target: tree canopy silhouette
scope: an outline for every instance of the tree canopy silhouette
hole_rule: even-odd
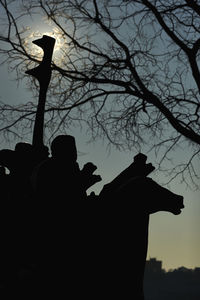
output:
[[[17,1],[0,0],[0,5],[3,12],[1,22],[0,45],[1,63],[9,66],[10,70],[16,72],[16,79],[24,78],[27,64],[36,66],[40,59],[39,54],[31,48],[31,39],[36,38],[36,33],[32,32],[33,28],[26,27],[30,21],[30,15],[36,23],[44,17],[49,22],[55,37],[61,45],[52,64],[53,75],[46,107],[46,127],[52,136],[77,123],[86,124],[91,131],[91,137],[95,139],[101,137],[106,138],[108,142],[119,148],[139,149],[144,144],[161,154],[160,164],[169,159],[171,152],[179,145],[189,146],[191,154],[188,161],[172,167],[171,172],[175,174],[181,174],[183,179],[189,174],[192,181],[197,174],[194,164],[194,158],[199,155],[200,133],[199,112],[200,104],[199,95],[200,87],[199,52],[200,44],[199,31],[200,1],[194,0],[172,0],[168,1],[142,0],[135,1],[129,0],[106,1],[70,0],[61,1],[57,0],[47,1],[43,0]],[[31,128],[36,110],[35,101],[15,106],[8,105],[2,102],[0,106],[1,115],[0,119],[1,127],[0,131],[9,136],[20,134],[19,128]],[[28,79],[34,95],[38,92],[35,85]]]

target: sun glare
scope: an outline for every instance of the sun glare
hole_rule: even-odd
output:
[[[29,53],[31,53],[31,55],[38,59],[42,59],[43,55],[43,50],[32,42],[33,41],[37,39],[42,38],[43,35],[51,36],[51,37],[55,38],[56,42],[55,43],[53,55],[53,59],[58,62],[62,57],[62,52],[61,50],[65,44],[65,48],[66,46],[66,41],[58,30],[56,28],[51,31],[40,32],[36,31],[37,32],[32,32],[29,36],[26,41],[26,45],[28,49]]]

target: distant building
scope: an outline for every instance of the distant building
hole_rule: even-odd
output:
[[[196,267],[194,270],[194,272],[200,274],[200,267]]]
[[[178,268],[172,271],[174,272],[185,273],[189,273],[193,272],[193,269],[189,269],[183,266]]]
[[[162,261],[160,261],[155,258],[150,258],[150,259],[146,261],[146,265],[145,270],[146,273],[157,274],[158,274],[162,273],[163,269],[162,271]]]

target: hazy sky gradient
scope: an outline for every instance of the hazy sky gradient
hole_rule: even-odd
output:
[[[200,237],[199,233],[200,219],[200,191],[195,191],[186,190],[184,185],[179,183],[174,182],[171,186],[171,190],[176,193],[183,195],[185,207],[181,215],[175,216],[169,213],[160,212],[150,216],[149,245],[148,257],[156,257],[163,261],[163,267],[167,269],[172,268],[176,268],[180,266],[185,266],[189,268],[200,266]],[[133,156],[138,153],[126,152],[120,152],[113,149],[109,152],[101,140],[97,143],[86,144],[89,138],[84,131],[77,128],[72,132],[66,132],[74,135],[77,142],[77,147],[80,152],[78,159],[80,166],[90,160],[98,166],[96,173],[101,175],[103,179],[101,183],[97,183],[91,190],[95,190],[97,194],[102,189],[103,185],[111,180],[132,162]],[[9,75],[5,67],[0,67],[1,87],[1,100],[9,104],[31,100],[31,94],[26,88],[23,81],[18,85],[13,81],[12,74]],[[2,145],[1,150],[3,147],[14,149],[15,141],[14,143]],[[160,180],[160,172],[156,176],[152,172],[151,177],[157,181]],[[148,161],[154,163],[149,156]],[[31,142],[28,138],[26,142]],[[133,190],[133,198],[135,197]]]
[[[200,236],[199,232],[200,224],[200,192],[196,191],[186,190],[184,184],[175,182],[169,186],[173,192],[183,195],[185,207],[181,215],[175,216],[169,213],[157,213],[151,216],[150,220],[149,235],[149,244],[148,257],[156,257],[163,262],[163,267],[166,269],[176,268],[182,266],[193,268],[200,265]],[[77,143],[77,148],[81,153],[78,158],[80,166],[89,161],[91,161],[97,165],[98,169],[96,173],[102,175],[103,181],[97,184],[90,190],[95,190],[97,194],[106,182],[111,181],[114,177],[131,163],[133,158],[138,153],[130,152],[120,152],[113,149],[109,153],[101,141],[90,144],[86,144],[90,137],[83,131],[76,127],[72,132],[66,132],[75,136]],[[14,104],[32,100],[32,94],[26,89],[25,80],[20,82],[18,87],[12,74],[8,74],[6,66],[0,66],[1,87],[0,100],[10,104]],[[161,172],[156,174],[152,173],[151,177],[158,182],[162,176]],[[16,142],[13,143],[1,145],[1,149],[5,148],[9,148],[13,149]],[[155,157],[148,156],[148,162],[156,163]],[[180,152],[174,153],[175,159],[180,159]],[[40,26],[41,30],[41,36],[46,30],[45,26]],[[34,30],[39,30],[38,26],[35,26]],[[136,197],[133,190],[133,199]],[[145,148],[143,152],[145,153]]]

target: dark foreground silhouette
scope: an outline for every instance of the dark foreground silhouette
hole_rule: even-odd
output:
[[[26,174],[30,180],[23,180],[24,185],[19,189],[17,198],[10,200],[14,203],[15,211],[11,208],[7,208],[11,214],[8,222],[10,227],[8,247],[2,269],[4,271],[2,283],[3,287],[20,289],[31,294],[36,292],[73,294],[75,299],[86,295],[88,299],[97,299],[124,298],[143,299],[143,279],[148,241],[148,232],[149,214],[161,211],[167,211],[176,215],[180,213],[183,206],[183,197],[175,194],[162,187],[146,176],[153,170],[152,164],[146,164],[145,156],[141,154],[136,157],[133,163],[110,183],[105,185],[99,196],[87,196],[86,191],[92,184],[101,180],[100,176],[92,174],[97,168],[90,162],[81,171],[77,162],[77,152],[74,137],[65,135],[57,137],[52,143],[51,148],[52,155],[39,163],[30,173],[27,160],[21,176],[17,172],[18,180]],[[31,186],[29,193],[25,190]]]
[[[160,268],[155,267],[156,259],[151,259],[154,263],[154,267],[151,262],[152,268],[149,268],[149,261],[147,261],[144,280],[144,284],[145,300],[161,300],[159,299],[166,300],[196,300],[200,299],[200,270],[199,266],[194,269],[188,269],[185,267],[180,267],[177,269],[166,271]]]
[[[112,284],[112,288],[111,291],[114,290],[114,295],[120,295],[121,298],[128,299],[131,295],[137,299],[143,299],[143,282],[144,270],[146,258],[148,242],[148,234],[149,214],[161,211],[167,211],[175,214],[179,214],[180,210],[183,206],[183,197],[175,194],[160,186],[150,178],[140,177],[131,178],[127,183],[118,188],[114,194],[112,199],[105,199],[106,203],[105,206],[108,207],[107,213],[107,223],[104,229],[105,234],[109,251],[109,255],[106,254],[106,266],[108,263],[112,276],[106,275],[107,279],[108,285]]]
[[[147,177],[155,168],[150,164],[146,164],[147,157],[142,154],[136,155],[133,163],[111,182],[106,184],[98,196],[93,193],[88,197],[87,189],[97,182],[101,180],[101,176],[93,174],[97,167],[90,161],[80,170],[77,160],[77,151],[74,137],[67,135],[62,135],[55,138],[51,145],[51,157],[43,141],[44,113],[47,89],[51,78],[51,59],[55,42],[53,38],[46,36],[33,42],[44,50],[44,57],[39,66],[26,72],[38,80],[40,85],[38,105],[35,120],[32,144],[18,143],[14,150],[6,149],[1,150],[0,154],[1,214],[1,250],[0,281],[1,287],[25,293],[27,299],[33,296],[46,298],[51,296],[57,299],[67,295],[71,299],[85,298],[90,299],[143,299],[143,279],[148,241],[148,232],[149,214],[161,211],[167,211],[176,215],[180,213],[183,206],[183,197],[175,194],[160,186],[154,181]],[[5,171],[5,167],[11,172],[8,176]]]

